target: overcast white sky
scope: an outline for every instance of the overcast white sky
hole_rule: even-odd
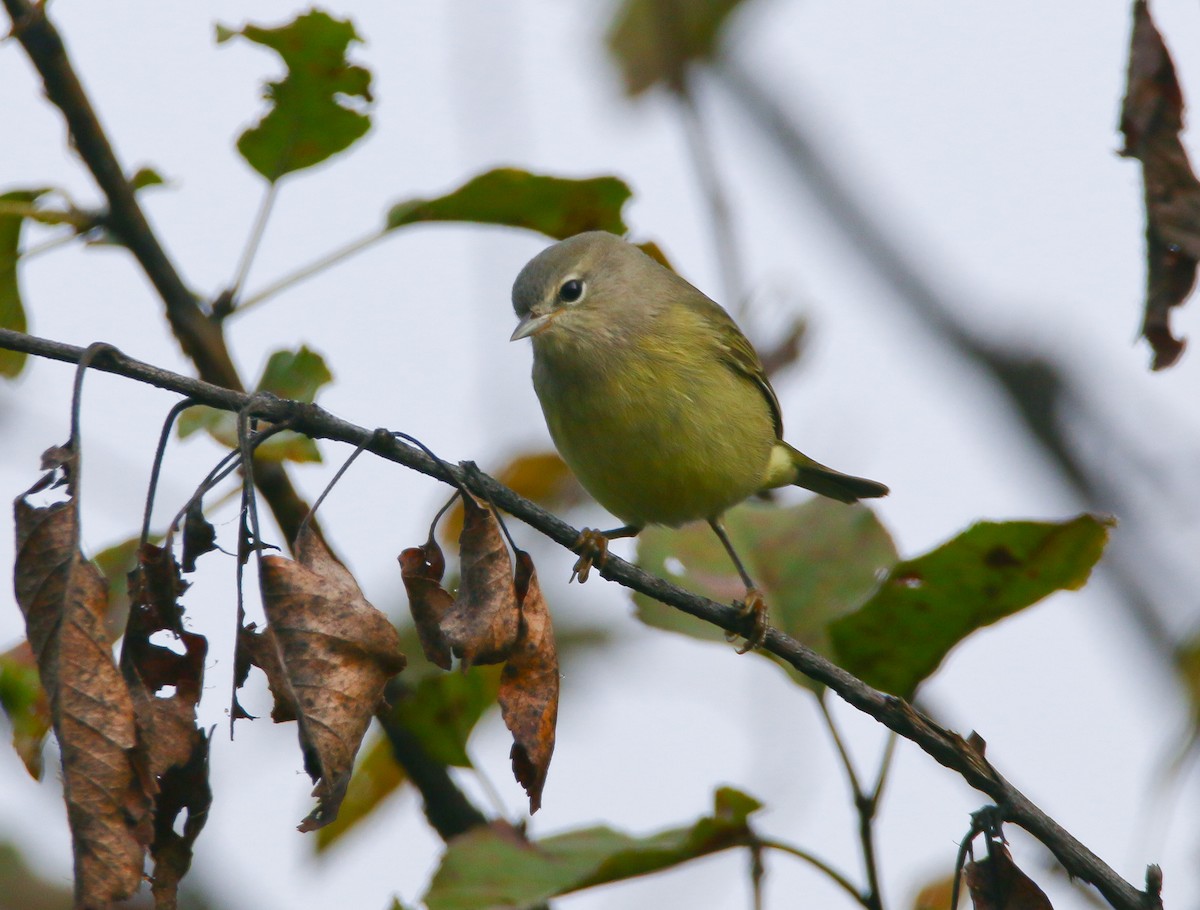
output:
[[[1106,416],[1157,456],[1177,560],[1195,553],[1196,350],[1165,375],[1147,374],[1148,351],[1134,342],[1143,278],[1139,167],[1116,156],[1130,4],[1017,0],[1004,5],[756,0],[735,23],[730,52],[776,88],[871,201],[874,211],[983,332],[1046,352],[1083,380]],[[610,4],[567,2],[377,4],[360,1],[326,8],[351,18],[367,43],[354,54],[375,73],[374,129],[354,151],[286,182],[249,282],[250,290],[375,226],[392,201],[441,192],[498,163],[575,177],[615,172],[636,191],[627,219],[638,237],[657,239],[688,279],[715,296],[722,287],[678,116],[662,96],[628,104],[600,41]],[[798,309],[812,320],[807,358],[777,382],[791,441],[822,460],[890,483],[894,494],[877,507],[905,555],[920,553],[981,518],[1066,518],[1079,510],[1041,456],[1024,445],[1000,395],[926,334],[812,206],[719,86],[704,85],[703,101],[732,200],[749,285],[764,324]],[[534,552],[558,621],[603,624],[619,639],[604,655],[565,665],[558,745],[535,835],[601,821],[638,833],[683,823],[708,810],[713,787],[732,783],[767,801],[762,826],[862,877],[844,783],[810,699],[764,661],[640,627],[621,593],[602,581],[566,588],[571,555],[542,548]],[[957,730],[979,730],[997,767],[1056,819],[1135,883],[1150,860],[1164,864],[1168,907],[1198,905],[1195,777],[1170,797],[1182,810],[1144,824],[1162,759],[1184,727],[1187,711],[1102,586],[1056,597],[960,646],[922,696]],[[416,434],[442,456],[496,467],[510,454],[549,443],[528,379],[528,346],[509,344],[511,278],[544,241],[515,231],[438,225],[414,229],[229,324],[231,346],[248,379],[275,349],[307,344],[324,354],[337,379],[321,402],[341,417]],[[280,2],[177,5],[138,0],[99,5],[60,0],[50,8],[124,163],[157,167],[172,183],[143,195],[153,221],[193,287],[210,295],[232,277],[262,189],[232,147],[238,131],[260,111],[259,82],[279,72],[274,55],[243,42],[215,46],[213,22],[278,24],[300,9]],[[383,907],[394,893],[411,902],[421,895],[439,851],[409,793],[319,861],[294,827],[311,805],[293,730],[263,720],[214,741],[214,805],[192,872],[239,906],[264,908]],[[82,345],[101,338],[146,361],[187,372],[146,283],[123,252],[102,249],[41,256],[23,274],[34,333]],[[85,402],[84,539],[91,552],[125,537],[138,525],[153,440],[171,398],[112,377],[90,378]],[[324,520],[370,598],[384,610],[404,607],[394,556],[420,538],[443,489],[395,467],[361,460],[324,508]],[[880,821],[880,857],[889,905],[903,908],[920,882],[948,869],[980,797],[913,747],[901,746]],[[62,185],[86,204],[97,199],[17,44],[0,44],[0,187]],[[14,497],[35,479],[39,452],[67,437],[70,369],[42,361],[0,392],[0,495]],[[0,838],[17,838],[47,876],[66,882],[70,871],[65,815],[55,783],[33,784],[9,749],[0,749]],[[745,858],[739,854],[561,902],[567,907],[747,906]],[[229,582],[209,576],[186,599],[196,629],[214,637],[205,719],[222,722],[234,615]],[[1200,59],[1190,53],[1200,22],[1195,2],[1159,0],[1153,9],[1177,56],[1186,96],[1200,100]],[[842,896],[804,866],[770,857],[767,906],[837,906]],[[494,717],[480,727],[471,749],[517,818],[525,800],[508,773],[508,736]],[[217,457],[214,445],[195,440],[172,450],[160,497],[172,511]],[[860,766],[873,768],[881,736],[842,710]],[[299,485],[314,496],[345,454],[325,445],[328,464],[296,470]],[[0,648],[24,632],[10,593],[0,587]],[[1058,907],[1083,906],[1081,898],[1039,871]],[[1016,857],[1032,872],[1043,855],[1016,836]],[[1178,595],[1178,629],[1194,623],[1194,601]],[[1176,317],[1185,336],[1200,325],[1195,303]],[[1143,478],[1128,478],[1132,497],[1158,495]],[[12,565],[12,538],[0,535],[0,567]]]

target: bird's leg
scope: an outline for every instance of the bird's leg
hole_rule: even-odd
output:
[[[759,647],[764,643],[769,626],[769,615],[765,599],[750,577],[730,541],[720,517],[708,519],[708,523],[721,541],[747,589],[743,601],[738,605],[740,615],[749,620],[749,629],[744,646],[737,650],[741,654]],[[726,638],[730,641],[737,637],[734,633],[726,632]]]
[[[572,549],[580,556],[573,568],[572,581],[577,579],[581,584],[586,582],[593,564],[602,568],[607,560],[609,540],[635,536],[642,530],[642,526],[626,525],[618,528],[606,531],[584,528]]]

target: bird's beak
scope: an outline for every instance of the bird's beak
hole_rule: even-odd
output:
[[[537,334],[549,327],[555,313],[548,313],[536,315],[531,312],[525,315],[520,321],[511,336],[509,341],[516,341]]]

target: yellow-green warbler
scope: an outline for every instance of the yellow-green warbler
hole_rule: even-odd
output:
[[[768,627],[766,605],[730,542],[720,518],[727,509],[759,491],[793,484],[846,503],[888,494],[886,485],[826,468],[783,441],[780,405],[753,347],[726,311],[682,278],[617,236],[598,231],[577,235],[543,250],[522,269],[513,285],[512,302],[520,321],[511,339],[531,338],[533,346],[533,381],[553,442],[585,488],[626,525],[609,531],[585,530],[577,546],[576,575],[584,581],[593,562],[604,563],[609,539],[636,535],[648,523],[674,526],[704,518],[723,543],[748,590],[740,609],[750,618],[746,649],[762,644]]]

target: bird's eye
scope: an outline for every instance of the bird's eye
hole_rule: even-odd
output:
[[[583,293],[584,285],[582,281],[578,279],[569,279],[562,284],[559,291],[559,298],[566,303],[573,303],[579,300]]]

